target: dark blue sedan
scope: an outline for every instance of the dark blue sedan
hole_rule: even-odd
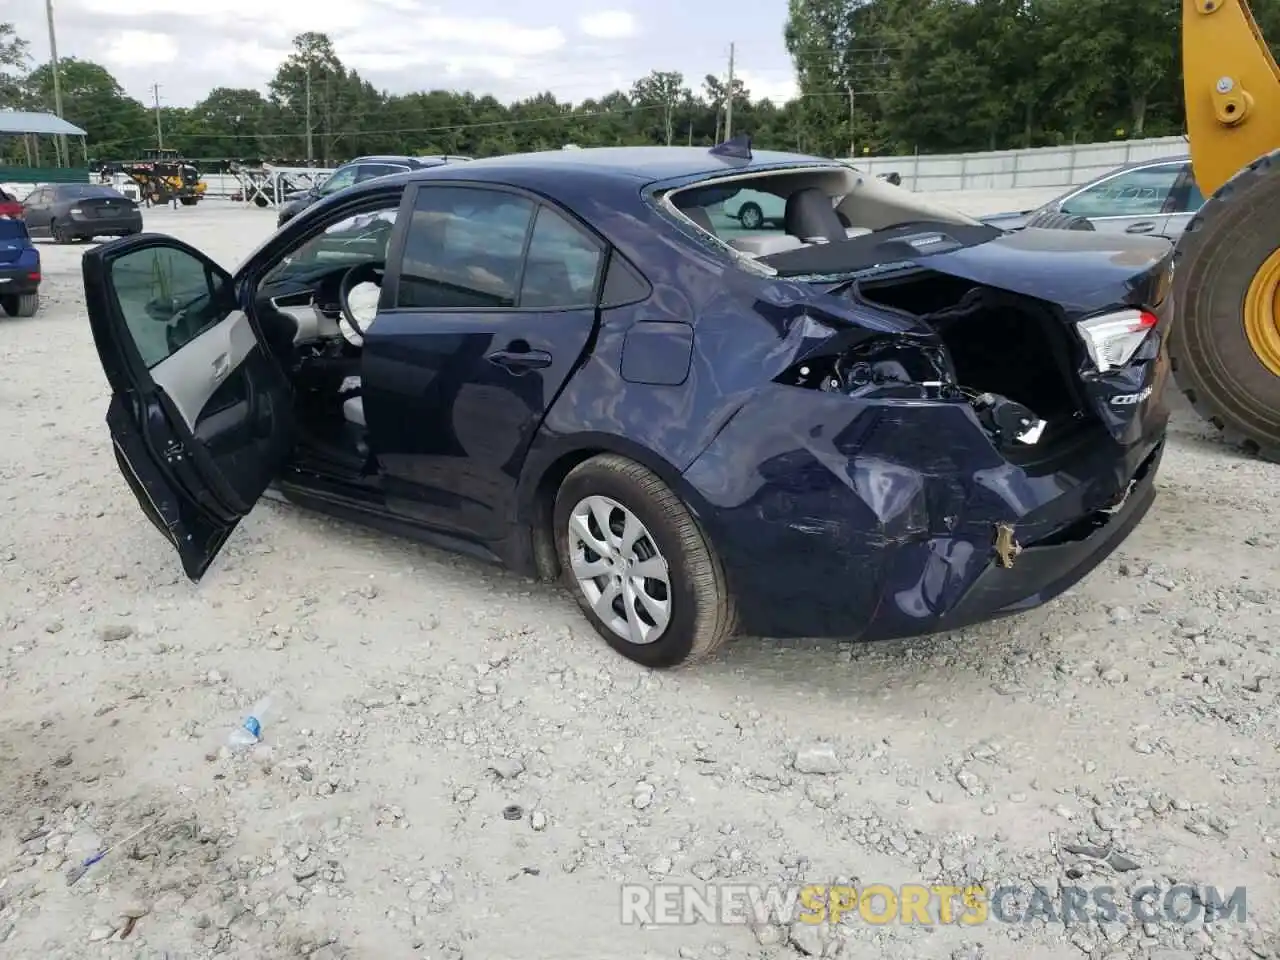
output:
[[[562,579],[600,635],[627,658],[658,668],[710,654],[736,633],[885,638],[951,629],[1040,605],[1077,582],[1122,542],[1151,506],[1166,428],[1166,308],[1172,253],[1167,240],[1064,230],[1003,232],[828,159],[752,151],[742,140],[714,148],[608,148],[499,157],[379,178],[326,197],[268,239],[233,275],[172,236],[140,235],[89,250],[82,267],[92,329],[113,394],[107,417],[120,468],[147,516],[177,548],[188,576],[198,581],[239,521],[269,488],[297,503],[501,563],[543,580]],[[716,230],[723,203],[744,189],[777,195],[785,212],[777,230]]]

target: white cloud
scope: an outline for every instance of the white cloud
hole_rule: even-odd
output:
[[[104,58],[111,64],[150,65],[170,63],[179,57],[179,45],[170,35],[146,31],[125,30],[116,34],[108,40]]]
[[[632,14],[621,10],[606,10],[583,16],[579,21],[579,30],[588,36],[598,39],[626,39],[637,34],[638,26]]]
[[[745,71],[736,71],[736,77],[741,81],[753,100],[768,99],[779,105],[795,98],[799,92],[794,75],[784,70],[761,72]]]

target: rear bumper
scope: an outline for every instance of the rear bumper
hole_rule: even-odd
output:
[[[742,409],[685,473],[686,493],[724,565],[743,633],[781,637],[843,637],[869,640],[925,635],[1023,611],[1051,600],[1087,575],[1126,539],[1153,503],[1168,414],[1158,390],[1140,413],[1141,425],[1129,443],[1117,442],[1099,425],[1085,446],[1040,467],[1023,469],[998,456],[964,405],[922,403],[896,407],[779,386]],[[1021,549],[1009,568],[1000,567],[995,546],[998,525],[1009,525]],[[1122,507],[1106,514],[1127,491]]]
[[[37,292],[40,283],[38,270],[34,271],[28,267],[14,268],[0,265],[0,296],[19,295]],[[35,278],[31,277],[34,272]]]
[[[68,234],[75,237],[118,236],[140,232],[142,228],[142,215],[136,212],[131,216],[125,216],[106,218],[73,217],[65,223],[65,229]]]

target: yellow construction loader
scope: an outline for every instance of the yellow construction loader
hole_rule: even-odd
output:
[[[1176,320],[1169,345],[1175,379],[1197,411],[1234,443],[1273,462],[1280,462],[1280,71],[1245,0],[1182,0],[1182,43],[1187,129],[1194,174],[1202,193],[1211,195],[1179,240],[1175,260],[1173,291]]]

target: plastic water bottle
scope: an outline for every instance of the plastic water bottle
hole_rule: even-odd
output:
[[[229,747],[233,750],[243,750],[258,744],[262,738],[262,731],[273,702],[269,696],[255,703],[241,725],[231,731],[228,741]]]

